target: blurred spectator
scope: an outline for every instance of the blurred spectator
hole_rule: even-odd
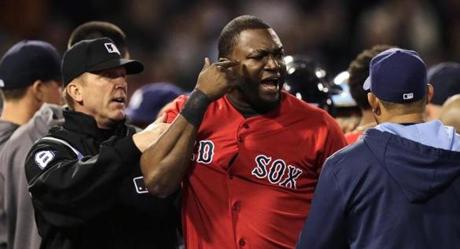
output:
[[[180,95],[184,93],[184,91],[178,87],[170,83],[163,82],[165,83],[152,83],[144,86],[136,90],[132,96],[129,103],[126,113],[129,120],[132,124],[137,126],[141,128],[144,128],[155,120],[160,110],[166,105]]]
[[[375,126],[376,124],[371,108],[368,101],[367,91],[363,90],[363,85],[366,79],[369,75],[369,64],[372,58],[379,53],[387,49],[391,48],[391,46],[385,45],[377,45],[363,51],[350,63],[348,70],[349,74],[349,82],[348,80],[351,95],[356,102],[358,107],[361,109],[361,119],[357,127],[350,132],[345,135],[348,143],[350,144],[356,141],[363,133],[367,129]]]
[[[460,64],[455,62],[445,62],[434,65],[428,71],[428,82],[433,85],[434,90],[434,94],[430,102],[427,107],[427,111],[426,112],[428,120],[438,119],[441,111],[442,106],[447,99],[452,96],[460,93]]]
[[[438,50],[440,42],[439,28],[439,17],[432,7],[432,4],[424,0],[392,0],[388,1],[382,1],[382,3],[373,7],[361,15],[357,36],[354,37],[356,42],[363,47],[370,47],[376,44],[396,44],[399,46],[412,48],[420,52],[426,58],[428,63],[437,58],[439,52]]]
[[[456,129],[457,133],[460,133],[460,94],[458,94],[451,97],[445,101],[440,112],[440,116],[439,118],[443,123],[445,125],[452,126]]]

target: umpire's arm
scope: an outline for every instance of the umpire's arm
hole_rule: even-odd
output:
[[[141,159],[141,169],[144,176],[144,180],[150,193],[160,197],[165,197],[177,190],[187,169],[190,162],[193,147],[197,132],[207,108],[210,103],[224,95],[230,89],[232,80],[228,68],[236,65],[236,62],[225,60],[212,64],[206,57],[204,66],[198,78],[195,89],[190,96],[181,112],[171,124],[167,131],[142,154]]]

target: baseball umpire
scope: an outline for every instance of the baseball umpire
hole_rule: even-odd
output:
[[[110,39],[105,38],[85,40],[75,44],[64,55],[62,65],[63,78],[67,103],[69,108],[64,111],[65,122],[63,126],[51,129],[49,134],[34,144],[26,160],[26,176],[28,181],[36,216],[39,232],[42,237],[41,249],[103,249],[130,248],[134,249],[153,248],[174,248],[176,241],[176,222],[172,198],[156,199],[147,194],[140,171],[139,160],[142,152],[161,132],[168,125],[162,124],[155,124],[156,129],[149,129],[136,133],[133,127],[125,125],[125,109],[127,102],[127,75],[142,72],[143,66],[140,62],[122,58],[118,49]]]

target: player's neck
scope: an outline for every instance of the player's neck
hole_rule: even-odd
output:
[[[376,125],[376,123],[375,119],[371,110],[362,110],[362,117],[358,126],[367,126],[371,127]]]
[[[231,91],[226,95],[229,100],[234,107],[236,109],[246,118],[251,116],[264,114],[269,112],[275,109],[279,106],[281,98],[275,103],[264,103],[260,102],[259,104],[253,103],[240,89],[236,88]]]
[[[385,117],[378,118],[378,124],[386,122],[395,123],[405,124],[409,123],[413,124],[417,123],[421,123],[425,122],[424,116],[423,113],[408,113],[410,114],[390,115],[392,114],[383,116]]]
[[[2,120],[8,121],[19,125],[22,125],[26,123],[30,120],[37,110],[39,108],[31,108],[35,105],[27,101],[5,101],[4,104],[2,112],[0,118]]]
[[[226,96],[234,108],[239,112],[246,118],[260,114],[250,105],[250,104],[246,102],[231,94],[227,94]]]

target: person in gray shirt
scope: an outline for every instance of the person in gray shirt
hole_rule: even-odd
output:
[[[0,118],[0,161],[0,249],[6,248],[11,249],[27,249],[38,248],[40,239],[36,228],[30,196],[28,194],[24,170],[24,162],[27,151],[39,136],[46,133],[48,125],[63,119],[58,107],[53,108],[43,103],[62,104],[62,83],[60,65],[60,56],[55,48],[50,44],[42,41],[24,40],[15,44],[5,53],[0,62],[0,86],[4,101],[3,109]]]

